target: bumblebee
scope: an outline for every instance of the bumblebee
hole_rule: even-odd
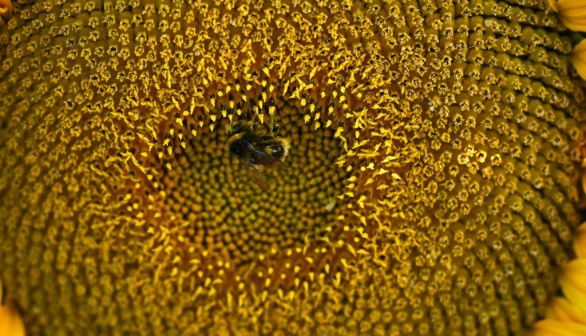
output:
[[[284,160],[289,153],[290,145],[289,141],[284,138],[276,136],[280,125],[274,123],[270,126],[266,125],[262,126],[254,122],[237,122],[232,126],[228,126],[229,153],[239,159],[241,165],[252,180],[262,188],[266,190],[270,188],[270,182],[266,170],[282,167],[286,167]]]

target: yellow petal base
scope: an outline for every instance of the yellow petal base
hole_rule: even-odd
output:
[[[548,309],[546,314],[547,318],[551,320],[562,321],[567,321],[574,322],[586,325],[586,315],[576,307],[570,303],[566,298],[555,297],[552,301]]]
[[[586,223],[583,223],[576,232],[573,246],[577,257],[578,258],[571,261],[564,266],[559,279],[559,283],[565,298],[557,297],[552,300],[546,314],[546,319],[535,324],[533,330],[532,336],[551,336],[562,335],[567,336],[582,335],[586,335],[586,257]]]
[[[586,335],[586,325],[572,322],[564,321],[545,320],[538,322],[535,326],[533,336],[581,336]]]
[[[586,31],[586,1],[580,0],[560,0],[557,4],[557,9],[560,18],[563,24],[568,28],[574,31]]]
[[[7,304],[0,307],[0,336],[25,336],[25,330],[24,325],[17,311],[13,307]]]
[[[2,26],[5,22],[9,20],[12,14],[13,9],[12,4],[10,0],[0,0],[0,26]]]
[[[571,60],[574,67],[580,76],[584,79],[586,79],[586,40],[581,41],[574,49]]]

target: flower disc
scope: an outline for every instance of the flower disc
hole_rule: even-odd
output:
[[[571,255],[571,235],[580,221],[578,184],[584,88],[571,67],[570,56],[575,40],[543,1],[428,1],[300,1],[42,0],[16,2],[0,35],[0,277],[22,314],[29,334],[139,335],[354,335],[519,335],[545,313],[546,301],[557,291],[555,272]],[[283,125],[271,139],[290,143],[290,150],[278,167],[262,167],[270,188],[264,190],[251,177],[243,161],[231,154],[229,130],[238,120],[270,128],[275,121]]]

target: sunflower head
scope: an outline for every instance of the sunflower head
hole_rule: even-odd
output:
[[[556,290],[555,270],[570,257],[572,231],[580,221],[577,189],[584,89],[569,66],[573,40],[544,1],[518,2],[474,1],[299,2],[219,1],[188,4],[175,1],[61,1],[25,2],[16,9],[0,39],[3,60],[0,75],[0,273],[21,308],[32,333],[275,334],[518,334],[544,313],[547,300]],[[280,167],[249,167],[230,151],[231,135],[225,130],[238,123],[281,124],[278,134],[266,133],[263,141],[281,139],[291,146]],[[249,175],[261,172],[271,186],[264,190]]]

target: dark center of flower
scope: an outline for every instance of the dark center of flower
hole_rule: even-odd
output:
[[[184,243],[197,247],[198,252],[207,251],[237,265],[245,263],[272,250],[283,250],[303,246],[309,241],[315,241],[327,235],[340,212],[339,196],[343,193],[344,180],[349,176],[336,162],[343,150],[339,141],[334,138],[333,130],[322,128],[311,132],[302,116],[296,109],[286,105],[281,105],[275,117],[282,124],[276,136],[289,140],[291,147],[282,164],[275,167],[261,167],[262,171],[249,172],[243,159],[231,154],[229,134],[224,131],[228,120],[223,118],[212,130],[206,126],[194,137],[190,137],[184,149],[179,143],[175,143],[173,159],[163,162],[163,166],[170,164],[172,172],[159,179],[159,189],[167,194],[164,207],[166,213],[176,218],[170,230],[177,228],[179,234],[189,239]],[[254,178],[265,179],[267,187],[260,186]],[[242,157],[247,148],[240,148]],[[256,177],[250,174],[263,174]]]

